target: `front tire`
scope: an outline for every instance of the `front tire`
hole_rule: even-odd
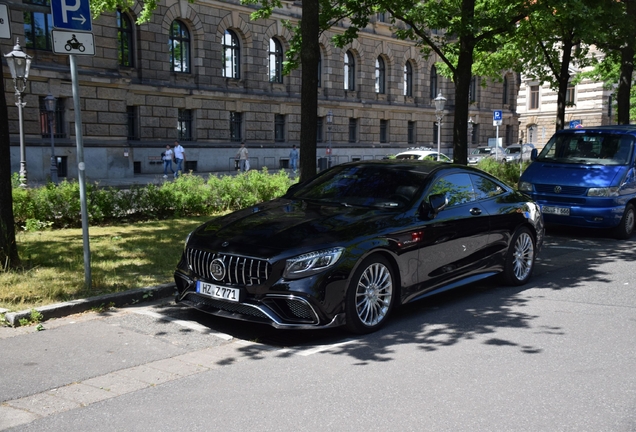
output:
[[[634,207],[631,203],[626,205],[624,213],[618,226],[614,230],[614,237],[620,240],[624,240],[630,238],[633,232],[635,224],[635,212]]]
[[[396,280],[391,266],[387,259],[379,255],[372,255],[364,260],[353,275],[350,285],[347,291],[345,308],[346,312],[346,326],[349,331],[358,334],[365,334],[373,332],[381,328],[386,322],[394,304],[396,291],[395,286]]]
[[[507,253],[504,269],[502,276],[505,283],[514,286],[519,286],[525,284],[529,279],[533,270],[536,257],[536,253],[535,240],[529,229],[525,227],[520,227],[514,234]]]

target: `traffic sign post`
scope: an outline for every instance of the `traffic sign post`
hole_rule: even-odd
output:
[[[9,17],[8,7],[5,3],[0,3],[0,39],[11,39],[11,29]]]
[[[495,142],[496,150],[499,145],[499,126],[502,125],[503,117],[503,115],[502,110],[494,110],[493,113],[493,126],[496,126],[496,140]],[[495,156],[497,160],[498,157],[498,150],[497,150]]]
[[[51,9],[53,21],[53,26],[60,29],[90,32],[92,31],[92,23],[90,9],[90,4],[89,0],[51,0]]]

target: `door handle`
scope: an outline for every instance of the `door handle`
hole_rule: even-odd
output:
[[[482,212],[483,211],[479,208],[471,208],[470,211],[471,215],[475,215],[476,216],[481,214]]]

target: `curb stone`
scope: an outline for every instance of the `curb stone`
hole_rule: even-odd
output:
[[[107,294],[99,296],[59,303],[33,308],[43,316],[43,321],[53,318],[59,318],[70,315],[79,313],[111,303],[116,307],[139,303],[140,302],[160,299],[173,296],[176,291],[176,285],[172,283],[137,289],[117,293]],[[15,312],[6,312],[4,316],[9,325],[16,327],[20,326],[20,319],[28,319],[31,315],[32,309]]]

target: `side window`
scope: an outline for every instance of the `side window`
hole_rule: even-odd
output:
[[[452,174],[438,179],[428,192],[428,196],[435,194],[445,194],[448,201],[448,207],[467,203],[475,200],[475,195],[472,182],[468,174]]]
[[[482,176],[473,174],[472,173],[471,178],[474,186],[475,196],[477,200],[484,200],[504,193],[504,189],[500,186],[494,182]]]

